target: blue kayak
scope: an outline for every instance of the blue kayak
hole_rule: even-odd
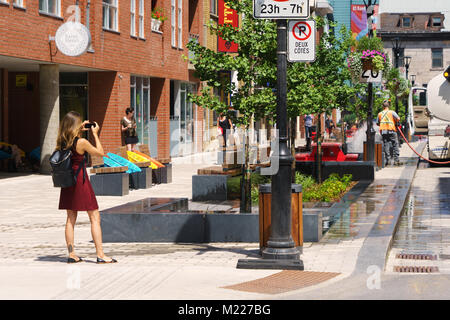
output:
[[[141,172],[141,169],[133,163],[126,159],[115,154],[111,153],[107,153],[110,159],[111,160],[119,164],[119,166],[127,166],[128,168],[129,169],[125,172],[130,173]],[[105,164],[106,166],[106,161]]]

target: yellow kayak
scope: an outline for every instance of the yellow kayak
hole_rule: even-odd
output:
[[[131,151],[127,151],[127,155],[130,161],[134,163],[141,162],[147,162],[150,160],[146,158]],[[150,167],[153,169],[157,169],[158,167],[155,163],[151,162],[149,163],[151,163]]]

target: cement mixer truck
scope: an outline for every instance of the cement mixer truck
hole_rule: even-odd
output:
[[[429,117],[428,126],[428,152],[430,160],[439,161],[450,161],[450,73],[450,65],[443,74],[442,73],[435,77],[428,83],[427,90],[427,106],[426,111]]]

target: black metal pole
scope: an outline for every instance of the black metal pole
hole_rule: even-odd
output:
[[[272,176],[271,226],[271,234],[269,238],[267,248],[262,252],[263,258],[272,259],[299,259],[300,254],[296,247],[291,235],[291,225],[292,221],[291,214],[291,167],[294,159],[289,151],[288,145],[287,116],[287,108],[286,104],[287,96],[287,82],[286,78],[287,68],[287,20],[277,20],[277,44],[278,42],[277,54],[277,127],[279,134],[279,169],[277,174]]]
[[[291,234],[292,217],[291,206],[292,189],[291,180],[291,166],[294,159],[288,147],[288,132],[287,127],[288,123],[286,102],[287,96],[287,19],[277,20],[277,115],[276,119],[279,142],[279,154],[273,156],[278,158],[279,168],[276,174],[272,175],[271,192],[271,222],[270,235],[267,243],[267,247],[262,251],[262,260],[250,260],[242,259],[238,261],[237,268],[270,269],[289,269],[304,270],[303,262],[300,259],[300,252],[296,246]]]
[[[395,56],[395,68],[398,69],[399,67],[399,48],[395,48],[394,50]],[[395,95],[395,111],[398,115],[399,110],[398,109],[398,97],[396,92]]]
[[[368,109],[367,120],[366,143],[366,161],[375,161],[375,133],[373,130],[373,83],[369,82],[368,85]],[[369,32],[368,37],[371,38],[374,36],[370,29]],[[367,7],[366,5],[366,9],[372,5],[372,1],[369,0]],[[370,18],[370,15],[367,16],[368,22]],[[374,0],[374,5],[376,2]]]
[[[367,139],[366,146],[366,161],[374,161],[375,159],[375,133],[373,129],[373,84],[369,82],[368,87],[368,107],[367,128],[366,135]]]

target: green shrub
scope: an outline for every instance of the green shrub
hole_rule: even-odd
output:
[[[347,174],[341,177],[336,173],[332,173],[322,184],[316,184],[311,176],[307,176],[299,174],[296,174],[296,183],[302,184],[303,188],[303,201],[314,201],[329,202],[337,198],[347,189],[350,184],[352,180],[352,174]]]

